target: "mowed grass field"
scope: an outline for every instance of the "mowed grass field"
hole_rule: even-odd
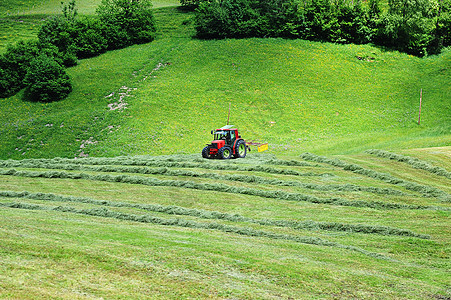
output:
[[[328,157],[305,153],[298,157],[279,159],[273,156],[253,153],[245,159],[222,161],[202,160],[196,155],[144,156],[107,158],[0,160],[0,209],[1,215],[0,298],[46,298],[77,299],[107,298],[174,299],[202,298],[227,299],[446,299],[450,297],[449,275],[450,265],[450,171],[450,148],[444,148],[411,150],[428,168],[418,168],[409,163],[380,156],[375,152],[350,156]],[[439,160],[445,161],[439,169],[434,163]]]
[[[78,66],[68,69],[75,89],[66,100],[49,104],[24,102],[21,94],[0,100],[0,299],[206,299],[449,299],[451,295],[450,275],[451,148],[450,81],[451,52],[422,59],[365,45],[338,45],[297,40],[257,39],[206,41],[194,39],[192,14],[178,10],[173,1],[154,1],[159,37],[151,44],[137,45],[80,61]],[[7,43],[23,38],[34,38],[42,19],[60,12],[60,1],[8,1],[0,3],[0,54]],[[211,138],[210,130],[226,124],[229,102],[232,122],[238,126],[243,137],[268,142],[270,150],[263,153],[250,152],[245,159],[223,161],[201,159],[200,151]],[[81,14],[93,14],[99,1],[76,1]],[[417,125],[420,88],[423,92],[422,121]]]

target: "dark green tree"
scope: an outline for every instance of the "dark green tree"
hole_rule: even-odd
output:
[[[62,1],[62,15],[49,18],[40,28],[38,34],[39,43],[45,47],[49,47],[46,45],[51,45],[56,46],[59,52],[59,56],[62,60],[65,66],[73,66],[77,64],[76,52],[74,48],[74,41],[78,32],[75,25],[76,23],[77,11],[75,7],[75,0],[71,0],[67,6]]]
[[[430,44],[428,49],[429,53],[434,54],[438,54],[445,47],[451,46],[451,0],[440,0],[438,9],[437,10],[437,15],[435,19],[436,21],[434,30],[432,33],[432,40]]]
[[[75,22],[74,26],[73,43],[71,46],[72,51],[75,53],[78,58],[87,58],[95,56],[105,52],[108,47],[108,42],[106,36],[105,38],[106,27],[98,18],[86,17],[82,17]]]
[[[379,24],[376,38],[376,42],[383,45],[402,51],[419,56],[423,56],[427,54],[427,49],[433,37],[432,33],[435,27],[434,21],[435,9],[430,0],[389,0],[389,9],[387,13],[383,15]]]
[[[44,54],[41,54],[32,60],[25,76],[24,83],[26,85],[25,94],[26,99],[32,101],[49,102],[61,100],[67,96],[72,90],[72,86],[71,81],[64,68],[52,58]]]
[[[155,37],[156,27],[152,9],[152,5],[150,0],[103,0],[96,11],[101,20],[106,26],[106,31],[105,36],[108,40],[108,45],[110,49],[119,48],[133,44],[151,42]]]
[[[38,41],[24,41],[22,40],[14,45],[9,45],[4,54],[0,56],[0,97],[7,97],[17,93],[20,89],[24,87],[23,81],[30,65],[31,60],[38,56],[40,53],[44,53],[54,59],[58,59],[57,50],[55,47],[43,47]]]

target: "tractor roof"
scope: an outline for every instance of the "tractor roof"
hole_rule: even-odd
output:
[[[236,126],[233,125],[228,125],[224,126],[218,129],[221,130],[227,130],[236,129],[234,127]]]

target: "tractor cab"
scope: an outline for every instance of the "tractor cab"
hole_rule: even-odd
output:
[[[228,137],[230,140],[230,135],[228,131],[226,131],[219,129],[220,130],[212,131],[212,133],[214,136],[214,140],[217,141],[222,140],[226,140]]]
[[[226,144],[230,145],[234,143],[237,137],[237,129],[225,129],[221,128],[214,131],[212,131],[212,133],[214,136],[214,141],[224,141],[227,143]]]

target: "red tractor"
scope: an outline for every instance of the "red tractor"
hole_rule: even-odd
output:
[[[235,158],[245,158],[248,148],[250,152],[250,149],[243,138],[242,139],[238,132],[238,129],[234,128],[233,129],[233,125],[228,125],[218,129],[210,131],[214,136],[214,140],[204,148],[203,147],[202,154],[203,158],[212,159],[212,158],[229,159],[232,157]]]

